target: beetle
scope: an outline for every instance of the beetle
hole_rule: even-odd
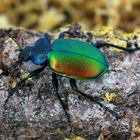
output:
[[[65,35],[71,33],[67,31],[63,31],[65,32],[60,33],[59,37],[52,42],[48,33],[44,33],[44,37],[39,38],[34,44],[33,46],[26,46],[25,48],[21,49],[17,62],[2,73],[2,75],[8,75],[11,73],[11,69],[15,68],[18,65],[22,62],[25,61],[25,62],[30,61],[34,64],[36,65],[40,65],[41,67],[30,72],[28,76],[24,78],[19,82],[16,85],[13,89],[11,89],[7,98],[5,101],[5,105],[13,94],[18,91],[19,88],[22,84],[24,82],[29,78],[30,78],[40,73],[48,66],[52,71],[52,82],[54,90],[58,98],[67,117],[68,121],[70,121],[70,116],[64,102],[63,101],[58,91],[58,81],[57,76],[62,76],[66,77],[70,79],[70,84],[73,90],[79,95],[81,95],[87,98],[101,106],[103,108],[117,118],[119,118],[118,114],[102,104],[100,98],[89,95],[80,91],[77,86],[76,81],[77,80],[93,80],[98,78],[102,76],[108,69],[109,65],[105,57],[101,52],[99,49],[104,46],[117,48],[123,50],[127,52],[133,52],[140,49],[137,45],[136,48],[123,48],[123,47],[108,43],[99,41],[100,42],[92,43],[87,43],[87,42],[75,39],[65,39]]]

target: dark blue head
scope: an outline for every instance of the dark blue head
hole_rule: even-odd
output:
[[[34,63],[36,65],[41,65],[46,62],[47,62],[47,55],[49,51],[50,41],[49,35],[47,33],[46,35],[45,33],[44,38],[41,38],[36,41],[32,47],[30,46],[27,47],[22,50],[21,51],[19,57],[19,58],[23,58],[23,61],[26,61],[31,60],[33,64]]]

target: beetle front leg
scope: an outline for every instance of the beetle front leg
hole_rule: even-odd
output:
[[[81,95],[89,99],[99,105],[106,111],[107,111],[113,115],[116,119],[119,119],[120,117],[117,113],[111,110],[107,107],[105,106],[101,103],[101,99],[98,97],[94,97],[90,95],[84,93],[78,90],[77,83],[76,85],[76,80],[72,79],[70,79],[70,84],[73,90],[77,92]]]
[[[10,91],[8,96],[6,100],[5,101],[4,108],[6,105],[6,104],[11,96],[13,96],[15,92],[17,92],[19,88],[22,84],[23,83],[28,79],[38,74],[44,70],[46,66],[45,65],[43,66],[42,67],[37,69],[33,71],[26,77],[16,84],[16,86]]]

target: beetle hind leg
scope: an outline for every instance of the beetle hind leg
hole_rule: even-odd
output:
[[[127,43],[127,44],[126,48],[125,48],[121,46],[116,45],[104,42],[97,42],[94,44],[92,43],[93,46],[99,49],[102,47],[106,46],[107,47],[111,47],[119,49],[125,51],[129,53],[133,53],[132,52],[140,50],[140,46],[139,48],[137,43],[134,44],[135,48],[131,48],[132,44],[131,43]]]
[[[78,90],[77,83],[76,85],[76,80],[72,79],[70,79],[70,84],[73,90],[77,92],[79,94],[89,99],[99,105],[101,106],[99,107],[101,107],[106,111],[107,111],[111,114],[117,119],[121,118],[120,117],[117,113],[111,110],[107,107],[105,106],[101,103],[101,99],[98,97],[94,97],[90,95],[84,93]]]

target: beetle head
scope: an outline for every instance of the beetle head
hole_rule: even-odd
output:
[[[45,63],[46,63],[48,58],[47,59],[47,55],[49,51],[50,41],[49,41],[45,38],[41,38],[39,39],[35,42],[34,46],[31,51],[31,59],[32,63],[37,64],[35,65],[39,65]]]
[[[19,55],[19,59],[22,59],[22,61],[26,61],[31,60],[33,64],[34,63],[36,65],[41,65],[47,62],[47,55],[49,51],[50,42],[50,38],[48,34],[47,33],[43,36],[45,37],[40,38],[35,42],[33,46],[28,46],[21,50],[20,54]]]

